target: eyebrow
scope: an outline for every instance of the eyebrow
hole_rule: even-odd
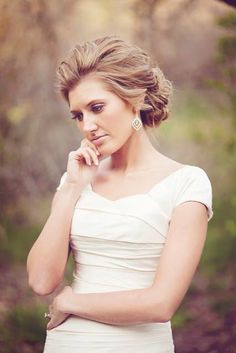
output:
[[[91,104],[102,100],[104,99],[93,99],[93,100],[86,104],[86,107],[90,106]],[[79,110],[71,110],[70,112],[73,113],[77,113],[82,111]]]

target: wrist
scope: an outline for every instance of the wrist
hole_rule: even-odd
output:
[[[76,297],[79,294],[74,293],[72,287],[67,285],[63,289],[56,298],[56,304],[58,308],[58,310],[64,314],[73,314],[74,305],[75,307],[77,306]]]
[[[59,193],[63,194],[67,194],[71,195],[80,196],[81,192],[82,192],[83,188],[81,185],[74,183],[66,181],[65,181],[61,188],[60,187]]]
[[[64,314],[69,314],[67,315],[73,314],[74,310],[74,304],[76,300],[75,295],[76,294],[72,293],[64,300],[61,300],[59,303],[60,311]]]

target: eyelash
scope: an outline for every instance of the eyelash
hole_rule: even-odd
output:
[[[94,105],[91,107],[91,111],[93,111],[95,113],[100,113],[103,109],[104,105],[102,104],[96,104],[98,105]],[[72,116],[73,121],[74,120],[78,119],[79,121],[83,121],[79,119],[81,119],[81,115],[79,112],[79,114]]]

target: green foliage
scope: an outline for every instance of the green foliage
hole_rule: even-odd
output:
[[[225,296],[217,298],[214,299],[211,303],[211,309],[218,314],[222,316],[223,316],[231,311],[235,308],[236,302],[235,295],[225,294]]]
[[[22,352],[20,349],[25,345],[32,347],[41,347],[45,337],[46,328],[44,316],[43,315],[45,311],[45,307],[42,305],[36,304],[38,305],[28,306],[18,305],[12,308],[5,316],[4,320],[0,323],[1,341],[0,340],[1,345],[0,352],[9,353],[15,353]]]
[[[26,341],[33,342],[41,341],[44,337],[43,331],[45,330],[45,321],[43,317],[44,310],[46,309],[41,306],[26,307],[20,306],[15,306],[9,314],[7,321],[7,325],[9,325],[15,334],[16,341],[25,339]]]
[[[185,309],[180,308],[175,314],[171,322],[173,330],[174,329],[179,329],[185,326],[189,323],[193,321],[194,319],[189,313],[184,310]]]
[[[40,228],[36,225],[22,224],[13,219],[5,219],[1,226],[3,237],[2,235],[2,240],[0,244],[0,265],[6,265],[16,263],[21,263],[25,264],[28,253],[30,249],[33,244],[33,239],[35,239],[40,232]]]
[[[75,264],[74,266],[74,261],[72,255],[71,255],[68,260],[66,267],[65,274],[65,280],[66,280],[68,284],[70,284],[72,280],[74,268]]]
[[[216,72],[214,72],[214,77],[212,80],[210,77],[208,82],[211,87],[224,93],[228,98],[231,105],[232,111],[232,116],[236,125],[236,59],[236,14],[234,10],[220,18],[217,22],[220,26],[224,28],[228,33],[220,38],[218,42],[217,52],[216,59]]]
[[[208,235],[206,241],[206,245],[202,257],[200,266],[202,271],[213,278],[223,271],[227,271],[231,265],[235,262],[236,234],[236,224],[235,220],[236,206],[236,194],[232,192],[231,198],[227,197],[226,198],[214,203],[214,213],[215,223],[210,227],[208,231]]]
[[[230,234],[226,233],[219,234],[217,230],[213,228],[208,236],[207,239],[205,248],[202,256],[201,263],[201,269],[208,277],[210,276],[212,277],[217,276],[217,273],[221,273],[222,271],[226,271],[230,264],[232,264],[235,259],[235,255],[236,239],[235,235],[231,236]]]
[[[234,36],[225,36],[220,39],[218,44],[219,56],[219,62],[223,63],[227,63],[228,61],[233,59],[235,58],[236,50],[236,37]]]
[[[188,90],[178,94],[176,91],[176,102],[174,110],[175,119],[179,121],[183,120],[183,119],[187,121],[192,124],[195,121],[201,121],[213,117],[214,112],[212,107],[204,96],[199,94],[192,90]],[[185,126],[180,126],[183,127]]]
[[[221,81],[216,79],[207,78],[205,81],[205,82],[208,86],[209,87],[215,89],[224,93],[226,93],[226,87],[224,83],[224,82]]]
[[[227,14],[219,19],[218,18],[218,22],[217,20],[218,25],[226,29],[236,29],[236,15],[235,11],[232,11]]]

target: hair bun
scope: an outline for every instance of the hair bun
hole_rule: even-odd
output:
[[[149,84],[146,90],[146,94],[143,107],[141,109],[141,116],[146,125],[151,127],[158,126],[162,121],[167,119],[169,115],[169,111],[168,106],[170,96],[172,92],[172,85],[170,81],[166,79],[162,71],[157,67],[151,69],[152,77],[152,84]]]

